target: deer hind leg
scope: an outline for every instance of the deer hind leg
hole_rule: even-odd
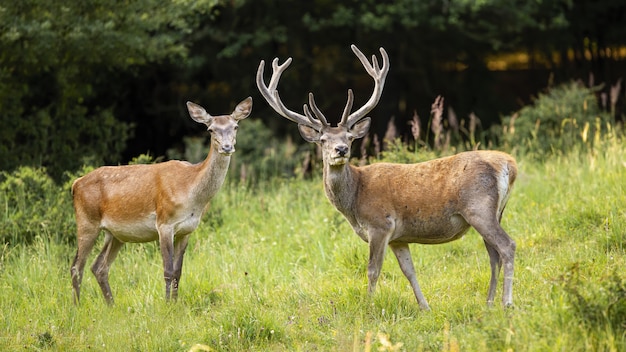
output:
[[[414,265],[411,257],[410,250],[408,244],[404,243],[395,243],[389,244],[397,259],[400,267],[403,273],[410,283],[414,293],[419,305],[422,310],[430,310],[429,306],[424,296],[421,291],[420,287],[417,280]]]
[[[490,282],[490,287],[488,293],[488,301],[494,299],[495,289],[500,266],[503,266],[504,275],[502,303],[505,307],[512,306],[513,302],[512,295],[512,291],[514,271],[514,259],[516,247],[516,243],[502,228],[496,216],[487,217],[487,215],[481,215],[468,218],[468,221],[482,236],[486,245],[490,258],[492,276]]]
[[[74,294],[74,303],[78,304],[80,300],[80,288],[82,281],[85,266],[87,258],[93,247],[99,234],[99,230],[97,226],[90,226],[82,225],[77,221],[77,252],[70,269]]]
[[[105,242],[102,250],[98,256],[91,269],[101,289],[105,299],[108,304],[113,304],[113,298],[108,279],[109,270],[112,263],[115,259],[124,243],[117,239],[107,231],[105,231]]]
[[[172,299],[176,300],[178,296],[178,290],[180,279],[182,272],[183,259],[184,255],[189,239],[189,235],[185,235],[185,236],[177,240],[174,245],[174,253],[173,274],[173,278],[171,287],[171,291]]]
[[[487,299],[487,303],[490,307],[493,305],[495,297],[498,278],[501,269],[501,265],[500,256],[497,250],[486,241],[485,240],[485,245],[489,255],[490,259],[491,275],[488,292]]]

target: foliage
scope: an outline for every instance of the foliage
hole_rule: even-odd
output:
[[[116,90],[118,77],[135,72],[145,65],[184,58],[187,51],[186,38],[198,24],[198,18],[211,10],[217,0],[189,1],[163,1],[147,0],[121,3],[113,0],[97,0],[57,3],[41,0],[18,1],[0,4],[0,122],[3,127],[0,137],[0,169],[11,170],[20,165],[43,166],[59,181],[64,170],[77,169],[87,158],[99,164],[120,162],[127,141],[132,135],[132,123],[121,122],[115,110],[121,93]]]
[[[136,164],[152,164],[161,160],[155,159],[150,155],[148,154],[142,154],[138,156],[133,158],[129,163],[129,165]]]
[[[504,46],[513,46],[515,42],[506,42],[505,38],[517,37],[526,30],[537,28],[545,30],[568,26],[562,9],[571,6],[571,1],[549,2],[544,1],[528,2],[521,2],[513,6],[504,6],[501,0],[441,2],[419,2],[407,0],[382,3],[374,0],[369,0],[352,3],[338,3],[318,0],[318,8],[302,17],[304,21],[313,31],[328,28],[358,27],[367,32],[394,32],[401,29],[408,30],[426,28],[443,33],[454,33],[460,36],[456,42],[488,43],[493,49],[500,49]]]
[[[602,140],[613,132],[611,127],[614,122],[610,114],[600,109],[596,96],[597,88],[587,88],[576,82],[549,88],[547,92],[539,94],[537,98],[532,105],[526,106],[516,113],[503,119],[503,128],[501,137],[506,148],[518,150],[523,154],[544,158],[549,155],[592,150]]]
[[[378,116],[397,116],[399,120],[427,107],[422,102],[442,93],[463,117],[475,112],[487,128],[534,91],[548,68],[558,82],[593,71],[602,81],[617,75],[624,28],[617,14],[624,12],[624,3],[614,0],[595,3],[566,0],[553,1],[511,2],[499,0],[438,2],[376,1],[214,0],[142,0],[122,3],[112,0],[92,0],[59,4],[41,0],[3,2],[0,6],[0,157],[0,168],[9,171],[21,165],[44,166],[58,182],[65,170],[75,170],[83,164],[123,164],[136,155],[147,153],[160,157],[183,140],[196,127],[186,119],[182,102],[191,98],[211,107],[256,93],[254,73],[260,59],[294,57],[294,64],[279,86],[288,106],[300,106],[309,91],[315,92],[320,106],[330,116],[338,117],[344,104],[346,88],[354,88],[356,106],[366,98],[372,84],[348,48],[354,42],[366,53],[374,53],[382,45],[389,52],[392,64],[383,98],[374,114]],[[532,79],[511,78],[518,73],[491,71],[489,61],[504,54],[528,58],[522,64]],[[254,113],[278,136],[300,137],[264,103],[255,105]],[[372,131],[381,132],[386,121],[374,118]],[[408,136],[404,123],[398,123],[401,136]],[[616,114],[623,110],[621,98]]]
[[[0,203],[2,207],[2,212],[0,218],[0,243],[14,246],[20,244],[30,244],[37,236],[50,237],[61,243],[68,243],[74,236],[72,229],[74,225],[69,187],[60,187],[54,182],[43,168],[34,168],[23,166],[10,173],[6,172],[0,172]]]
[[[307,91],[314,91],[323,111],[332,111],[337,117],[343,106],[346,88],[354,88],[358,106],[360,92],[371,88],[348,48],[350,44],[356,44],[366,53],[375,53],[381,45],[389,52],[392,63],[384,95],[377,109],[382,116],[407,116],[415,109],[423,109],[419,102],[443,93],[455,106],[461,117],[473,112],[482,117],[487,127],[497,121],[498,115],[516,108],[520,95],[503,99],[502,87],[493,85],[509,83],[495,82],[498,73],[487,71],[487,57],[505,52],[524,53],[541,49],[544,39],[549,43],[557,43],[569,26],[568,13],[573,5],[570,0],[507,3],[500,0],[439,2],[401,1],[359,1],[337,2],[322,0],[314,1],[270,0],[266,1],[241,1],[220,11],[223,21],[207,24],[217,45],[213,47],[205,46],[192,54],[203,58],[216,56],[221,59],[212,65],[212,77],[223,77],[227,89],[215,90],[215,94],[233,91],[237,84],[229,82],[230,77],[241,74],[241,67],[257,67],[259,58],[265,59],[293,57],[295,66],[281,80],[281,91],[288,106],[300,106]],[[373,131],[384,131],[384,122],[374,120]],[[250,81],[249,89],[254,89],[254,71],[245,77]],[[256,112],[267,112],[267,107],[258,107]]]

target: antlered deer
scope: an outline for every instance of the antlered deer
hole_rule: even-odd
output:
[[[365,136],[369,129],[371,120],[364,116],[376,106],[381,96],[389,66],[388,53],[381,47],[382,68],[374,55],[371,63],[355,45],[352,49],[374,81],[374,92],[364,106],[352,113],[353,93],[349,89],[347,102],[338,126],[332,127],[316,105],[313,94],[309,93],[309,105],[303,105],[304,114],[300,114],[286,108],[280,98],[277,88],[281,75],[291,62],[291,58],[279,66],[277,57],[272,63],[273,72],[269,85],[264,82],[264,61],[261,61],[257,72],[257,85],[262,95],[278,114],[298,124],[300,133],[306,141],[318,144],[322,150],[325,193],[330,201],[347,219],[356,233],[369,244],[368,291],[374,293],[387,245],[392,249],[404,274],[410,283],[420,308],[427,310],[429,306],[420,289],[409,249],[408,243],[439,244],[456,240],[466,233],[471,225],[482,235],[490,258],[491,276],[487,298],[488,305],[493,305],[500,268],[504,266],[503,305],[512,306],[512,291],[515,243],[500,226],[500,220],[517,173],[516,162],[509,154],[492,151],[474,151],[416,164],[375,163],[361,168],[349,164],[352,141]]]
[[[79,302],[81,281],[86,260],[101,231],[105,233],[104,246],[91,269],[97,280],[107,303],[114,303],[108,280],[109,267],[125,242],[148,242],[158,240],[163,262],[166,299],[177,299],[184,254],[190,234],[196,229],[210,201],[223,184],[235,146],[238,122],[250,115],[253,98],[249,97],[237,105],[231,115],[211,116],[201,106],[187,101],[188,111],[193,120],[206,125],[211,136],[210,150],[205,160],[197,164],[174,160],[162,163],[143,165],[109,166],[101,167],[74,181],[72,191],[77,227],[77,252],[71,268],[75,304]]]

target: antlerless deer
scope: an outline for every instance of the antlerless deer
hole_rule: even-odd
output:
[[[512,305],[512,291],[515,243],[500,226],[500,221],[517,173],[516,162],[509,154],[493,151],[474,151],[416,164],[375,163],[361,168],[349,164],[352,141],[365,136],[369,129],[371,120],[366,115],[378,104],[390,65],[386,51],[381,47],[382,68],[374,55],[371,63],[355,45],[352,49],[374,81],[374,92],[364,106],[352,113],[353,91],[348,89],[348,100],[338,126],[332,127],[316,105],[313,94],[309,93],[309,104],[303,106],[303,115],[286,108],[280,98],[277,88],[281,75],[291,63],[291,57],[279,66],[277,57],[272,63],[273,72],[268,86],[263,79],[265,62],[261,60],[257,73],[257,86],[269,105],[280,115],[298,124],[300,133],[305,140],[321,146],[323,158],[323,178],[326,194],[331,203],[345,216],[358,236],[369,243],[368,292],[374,293],[387,245],[392,249],[404,274],[409,281],[420,307],[427,310],[429,306],[420,289],[409,249],[408,243],[437,244],[453,241],[464,235],[471,225],[482,235],[490,259],[491,273],[487,301],[490,306],[494,301],[500,268],[504,266],[504,278],[502,302],[506,307]]]
[[[183,258],[190,234],[196,229],[210,201],[223,184],[235,146],[238,122],[250,115],[253,99],[249,97],[237,105],[231,115],[211,116],[201,106],[187,101],[188,111],[193,120],[206,125],[211,137],[210,150],[205,160],[197,165],[175,160],[162,163],[145,165],[107,166],[96,169],[73,182],[72,191],[77,227],[77,252],[71,268],[75,304],[80,300],[80,287],[86,260],[101,231],[105,233],[104,246],[91,268],[100,286],[106,302],[112,304],[113,298],[108,281],[109,268],[122,246],[126,242],[150,242],[158,239],[162,256],[166,289],[166,299],[177,298],[179,282],[182,270]]]

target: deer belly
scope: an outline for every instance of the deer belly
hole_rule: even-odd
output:
[[[443,218],[439,219],[416,220],[400,222],[396,229],[397,237],[392,241],[427,244],[438,244],[453,241],[463,236],[468,230],[470,226],[461,215],[453,215],[447,219]]]
[[[135,219],[132,221],[114,221],[106,218],[102,220],[102,228],[112,234],[117,239],[123,242],[148,242],[158,240],[158,233],[155,225],[156,221],[154,216],[150,216],[140,219]]]

